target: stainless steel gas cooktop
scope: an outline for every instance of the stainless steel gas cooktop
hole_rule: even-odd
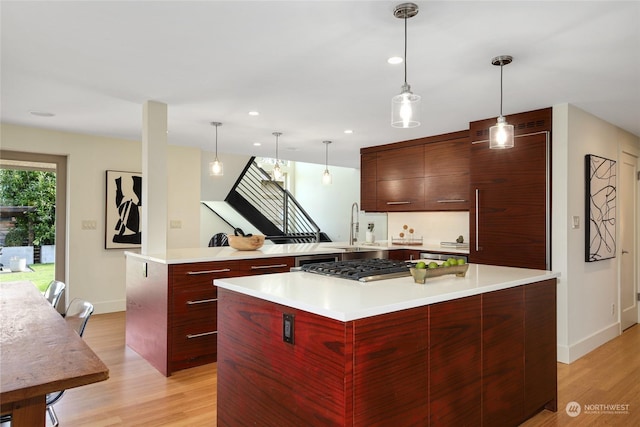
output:
[[[306,264],[301,267],[302,271],[358,281],[365,282],[410,276],[410,272],[408,264],[404,262],[385,259],[376,258],[372,259],[360,259],[330,262],[325,262]]]

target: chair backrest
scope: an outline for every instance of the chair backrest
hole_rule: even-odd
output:
[[[210,247],[229,246],[227,234],[225,233],[216,233],[210,240],[208,246]]]
[[[94,310],[94,306],[90,302],[77,298],[71,301],[65,313],[65,321],[82,337],[85,328],[88,321]]]
[[[45,291],[44,296],[55,309],[66,287],[66,284],[60,281],[56,280],[52,280]]]

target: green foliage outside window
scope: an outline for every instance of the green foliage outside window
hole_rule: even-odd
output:
[[[7,207],[16,206],[35,208],[27,210],[25,214],[16,216],[15,228],[8,233],[5,239],[5,246],[38,245],[46,245],[55,244],[55,211],[56,177],[54,172],[40,171],[31,171],[0,169],[0,205]]]

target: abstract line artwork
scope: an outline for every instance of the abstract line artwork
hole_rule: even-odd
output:
[[[105,249],[124,248],[133,248],[141,246],[142,183],[142,175],[138,173],[115,171],[106,171],[106,210],[105,233]]]
[[[585,178],[586,184],[585,217],[589,222],[585,229],[586,236],[585,243],[585,262],[591,262],[614,258],[616,251],[616,162],[611,160],[594,155],[585,155]]]

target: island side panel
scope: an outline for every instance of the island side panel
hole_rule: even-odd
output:
[[[354,322],[354,335],[355,339],[354,354],[354,425],[366,427],[380,425],[391,426],[428,425],[429,416],[428,393],[428,306],[361,319]]]
[[[483,380],[482,387],[482,426],[516,426],[524,420],[524,286],[482,294],[482,327],[483,353],[482,358]]]
[[[429,317],[430,343],[429,357],[430,369],[429,393],[430,411],[430,426],[481,426],[481,295],[456,300],[435,304],[430,307]]]
[[[352,331],[350,324],[334,320],[219,288],[218,293],[218,340],[217,427],[234,427],[244,425],[297,426],[353,425],[351,401],[352,393]],[[294,314],[294,345],[283,341],[283,313]]]
[[[557,370],[556,279],[535,283],[525,287],[525,415],[529,417],[544,408],[555,412],[557,408]]]
[[[145,261],[134,257],[126,256],[126,344],[140,355],[165,376],[169,376],[168,367],[168,272],[167,265],[159,263]]]

